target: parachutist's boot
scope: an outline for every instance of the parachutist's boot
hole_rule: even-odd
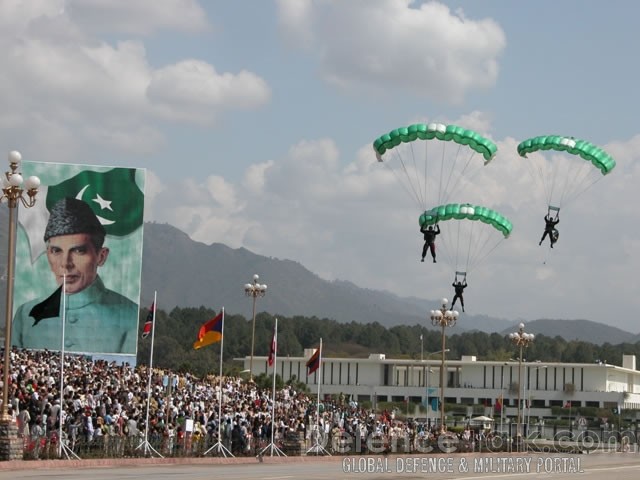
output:
[[[421,258],[421,262],[424,262],[424,258],[425,257]]]
[[[433,263],[437,263],[436,260],[435,256],[433,259]]]

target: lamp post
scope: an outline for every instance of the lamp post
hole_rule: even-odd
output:
[[[525,391],[524,398],[525,402],[526,414],[523,419],[523,421],[526,421],[527,429],[529,429],[530,419],[531,388],[530,381],[531,371],[536,371],[540,369],[547,369],[547,365],[543,366],[531,367],[527,365],[525,367],[525,386],[524,384]],[[528,392],[528,398],[526,397]],[[527,371],[529,372],[527,375]]]
[[[512,343],[519,348],[519,352],[518,389],[517,421],[516,430],[516,437],[518,444],[517,443],[518,452],[520,447],[521,431],[521,412],[522,406],[521,402],[522,398],[521,396],[522,390],[522,371],[523,351],[535,338],[534,334],[524,332],[524,323],[519,323],[519,330],[510,334],[509,337]]]
[[[426,369],[425,388],[426,392],[427,414],[427,425],[429,425],[429,414],[430,410],[429,393],[429,373],[433,373],[432,372],[431,368],[427,365]],[[427,358],[430,356],[441,353],[441,351],[435,351],[437,352],[431,352],[426,354]],[[449,352],[449,349],[446,349],[445,352]]]
[[[253,381],[253,363],[255,339],[255,330],[256,308],[256,299],[259,297],[264,297],[267,289],[267,284],[258,284],[259,274],[254,274],[253,279],[253,283],[248,283],[244,285],[244,290],[246,295],[253,298],[252,321],[252,328],[251,351],[249,370],[249,381]]]
[[[507,362],[506,362],[502,364],[501,386],[501,406],[500,417],[501,415],[500,428],[501,432],[504,432],[504,415],[505,409],[504,386],[504,376],[505,366],[509,366]]]
[[[3,376],[2,409],[0,417],[0,460],[10,460],[16,458],[22,458],[22,450],[15,451],[12,444],[17,441],[17,428],[8,410],[9,396],[9,379],[11,343],[11,331],[13,312],[13,295],[15,260],[16,216],[17,209],[20,203],[25,207],[29,208],[35,205],[40,179],[34,176],[30,177],[25,181],[18,170],[22,158],[20,153],[16,151],[11,151],[8,158],[10,170],[2,177],[2,194],[0,202],[6,201],[9,211],[9,219],[6,298],[5,323],[5,334]]]
[[[431,311],[430,314],[432,325],[441,327],[442,335],[441,351],[442,355],[441,359],[440,378],[440,411],[441,433],[445,432],[446,428],[445,424],[444,403],[445,377],[445,355],[447,351],[445,348],[445,328],[449,326],[454,326],[459,315],[457,311],[452,311],[448,309],[448,300],[444,297],[441,302],[442,304],[440,309]]]

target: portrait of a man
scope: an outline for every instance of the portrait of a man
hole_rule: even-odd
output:
[[[58,287],[49,297],[31,300],[21,305],[15,312],[12,331],[12,344],[19,348],[60,350],[62,346],[63,315],[66,319],[64,327],[64,350],[71,352],[94,353],[131,353],[136,351],[136,331],[138,306],[128,298],[106,287],[98,271],[109,260],[109,248],[105,244],[106,230],[88,204],[76,198],[64,197],[52,206],[44,234],[48,264]],[[62,297],[63,284],[66,291]]]

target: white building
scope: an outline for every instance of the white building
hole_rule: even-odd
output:
[[[502,398],[507,415],[515,415],[519,395],[529,406],[529,415],[542,417],[550,414],[550,406],[564,406],[570,401],[572,407],[586,407],[640,409],[640,372],[636,368],[636,355],[623,355],[623,366],[600,363],[569,364],[553,362],[523,363],[519,374],[519,361],[478,361],[475,356],[464,356],[459,360],[445,360],[445,403],[452,403],[495,407],[498,398]],[[277,372],[285,382],[295,377],[309,386],[311,392],[316,392],[319,374],[322,374],[321,395],[342,393],[359,401],[370,401],[374,404],[383,401],[403,401],[408,397],[411,402],[426,402],[427,398],[439,397],[441,359],[415,360],[389,359],[383,354],[372,354],[367,358],[322,358],[322,368],[307,377],[306,362],[314,350],[307,349],[304,357],[277,357]],[[253,376],[263,373],[271,374],[266,357],[253,357]],[[249,368],[250,358],[243,359],[245,369]]]

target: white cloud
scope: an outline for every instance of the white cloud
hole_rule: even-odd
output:
[[[155,0],[69,0],[66,4],[66,9],[72,20],[90,31],[107,33],[116,32],[139,36],[150,34],[162,29],[192,32],[206,30],[209,26],[205,11],[201,7],[196,0],[163,0],[159,2]]]
[[[443,258],[436,264],[419,263],[422,238],[418,231],[418,213],[408,197],[375,159],[370,145],[363,145],[346,163],[339,160],[349,152],[341,152],[331,139],[301,140],[279,158],[258,163],[249,168],[238,186],[223,184],[211,188],[212,180],[193,180],[190,187],[200,199],[197,206],[191,198],[188,208],[168,206],[162,210],[165,219],[204,243],[220,242],[236,247],[243,246],[260,254],[295,260],[326,279],[348,279],[359,285],[422,298],[450,297],[453,271]],[[586,318],[607,323],[611,312],[610,302],[601,300],[627,295],[628,304],[640,308],[640,300],[631,293],[640,261],[634,253],[640,243],[640,237],[627,226],[640,223],[640,214],[635,210],[636,194],[625,177],[638,169],[638,137],[603,146],[618,158],[617,170],[591,189],[575,204],[563,212],[560,241],[554,250],[537,246],[544,226],[545,200],[516,152],[517,141],[511,138],[498,139],[499,154],[469,188],[482,199],[482,203],[497,210],[512,220],[515,231],[470,276],[470,286],[466,298],[470,313],[481,312],[508,318]],[[486,118],[481,112],[476,112],[451,121],[463,125],[471,118]],[[224,192],[223,200],[214,201],[207,189]],[[491,131],[490,122],[483,120],[476,124]]]
[[[0,115],[0,142],[20,145],[29,158],[45,158],[49,161],[83,161],[94,156],[95,151],[137,155],[154,153],[166,144],[161,122],[209,123],[223,111],[258,108],[269,100],[270,92],[265,80],[250,71],[217,72],[214,66],[200,60],[189,58],[158,67],[151,64],[143,41],[117,38],[133,29],[138,35],[164,29],[202,31],[207,25],[207,19],[197,2],[186,0],[169,0],[161,3],[148,1],[94,1],[84,2],[53,0],[24,2],[12,1],[0,3],[0,61],[4,65],[0,75],[0,102],[4,107]],[[117,39],[108,41],[95,33],[103,33]]]
[[[300,47],[311,47],[313,38],[313,20],[312,16],[313,12],[313,4],[311,0],[276,0],[278,7],[279,24],[286,38]]]
[[[421,3],[418,7],[413,0],[371,0],[299,2],[295,0],[278,1],[280,22],[284,34],[294,44],[310,48],[317,53],[323,77],[332,84],[349,89],[373,87],[381,91],[406,89],[417,95],[432,98],[441,101],[460,102],[469,90],[494,87],[498,73],[498,59],[506,44],[504,32],[496,22],[490,19],[472,20],[438,2]]]
[[[230,73],[218,74],[213,66],[205,62],[196,60],[184,60],[178,63],[154,71],[147,90],[148,97],[163,113],[169,117],[204,120],[212,116],[211,112],[224,108],[255,108],[267,103],[270,98],[270,91],[265,81],[257,75],[247,71],[242,71],[235,75]]]

